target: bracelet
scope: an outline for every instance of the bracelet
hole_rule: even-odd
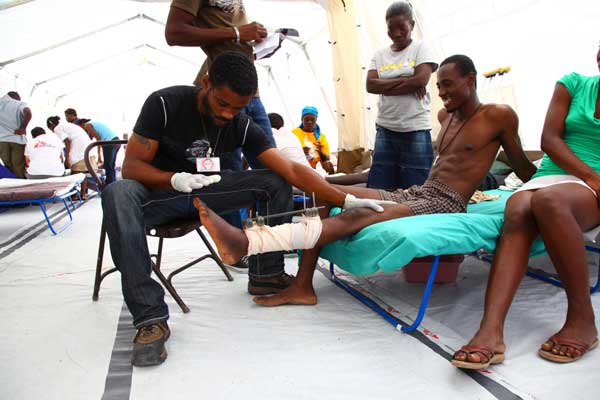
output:
[[[233,28],[235,32],[236,36],[235,42],[239,44],[240,42],[240,33],[238,28],[234,26]]]

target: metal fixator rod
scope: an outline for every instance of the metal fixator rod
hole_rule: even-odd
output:
[[[269,218],[274,218],[292,215],[302,214],[303,213],[310,210],[316,210],[325,208],[325,206],[321,206],[319,207],[314,207],[303,210],[297,210],[286,212],[285,212],[274,214],[269,215]],[[264,217],[260,216],[255,217],[257,218],[251,219],[247,219],[246,221],[252,220],[254,221],[260,218],[264,220]]]

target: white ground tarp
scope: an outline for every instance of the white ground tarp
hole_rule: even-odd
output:
[[[199,398],[232,399],[386,399],[412,397],[416,399],[597,399],[598,350],[575,363],[563,366],[544,361],[535,354],[539,345],[561,325],[565,310],[564,291],[527,277],[518,292],[506,324],[507,361],[484,373],[465,374],[448,363],[449,355],[472,335],[481,317],[484,290],[489,266],[472,258],[463,262],[457,283],[435,286],[426,317],[417,333],[409,335],[400,333],[317,271],[315,283],[320,303],[314,307],[292,306],[268,309],[255,306],[246,293],[247,275],[234,274],[235,282],[228,282],[214,263],[206,261],[175,277],[174,283],[192,311],[184,315],[168,295],[172,336],[166,345],[170,356],[162,366],[143,369],[131,368],[128,362],[134,333],[128,312],[123,307],[118,275],[110,275],[103,284],[98,303],[91,300],[97,244],[101,221],[100,201],[96,196],[74,212],[74,223],[56,237],[41,222],[41,213],[37,207],[5,211],[0,217],[0,309],[3,321],[0,333],[0,383],[3,399],[176,399]],[[401,273],[358,279],[345,276],[403,320],[411,322],[422,293],[422,285],[405,283]],[[168,272],[206,251],[194,234],[165,242],[163,267]],[[297,258],[287,258],[287,271],[294,272]],[[538,259],[534,264],[550,269],[547,259]],[[595,307],[600,307],[600,296],[592,296]],[[105,266],[112,265],[107,248]],[[590,258],[590,265],[597,265],[597,256]]]

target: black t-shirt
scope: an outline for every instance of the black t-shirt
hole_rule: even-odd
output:
[[[225,169],[229,164],[228,159],[234,156],[233,152],[241,147],[244,154],[258,156],[263,152],[273,147],[262,129],[243,113],[238,114],[232,121],[223,126],[215,126],[209,117],[202,117],[198,110],[197,103],[197,95],[200,88],[192,86],[173,86],[156,91],[147,98],[143,106],[134,128],[134,133],[159,142],[159,148],[151,164],[164,171],[196,173],[196,159],[199,142],[204,139],[209,141],[213,156],[218,156],[221,160],[221,168]]]

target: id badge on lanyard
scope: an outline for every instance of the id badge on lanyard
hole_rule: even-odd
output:
[[[220,172],[220,157],[212,157],[212,149],[209,148],[209,150],[207,153],[207,157],[200,157],[196,158],[196,164],[197,172]]]

